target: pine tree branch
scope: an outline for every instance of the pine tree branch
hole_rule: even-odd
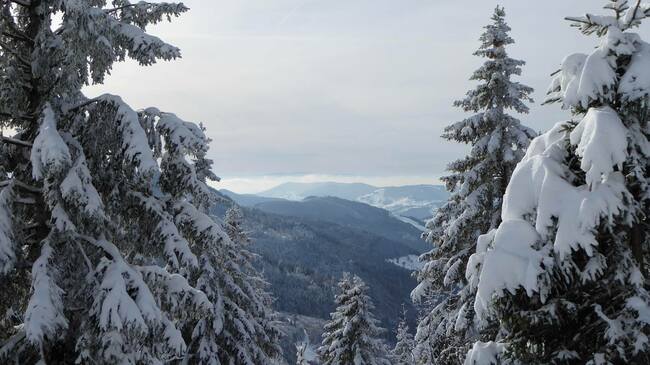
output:
[[[564,17],[565,20],[573,22],[586,24],[592,26],[596,25],[596,23],[592,22],[587,19],[574,17]]]
[[[33,121],[34,119],[34,117],[33,116],[25,115],[16,115],[8,112],[4,112],[0,111],[0,117],[12,118],[25,120],[28,121]]]
[[[100,99],[98,98],[92,98],[68,108],[63,111],[67,114],[77,111],[79,109],[96,102],[100,101]]]
[[[78,240],[75,240],[75,242],[83,257],[89,272],[91,272],[93,271],[92,264],[81,244],[80,244]]]
[[[85,235],[78,234],[77,237],[78,237],[97,247],[101,249],[108,255],[110,259],[115,260],[123,260],[121,255],[118,249],[112,244],[102,239],[98,240],[92,237]]]
[[[9,180],[1,181],[0,183],[0,187],[5,187],[12,184],[21,189],[31,193],[39,194],[43,191],[40,188],[29,185],[15,179],[11,179]]]
[[[104,9],[104,12],[109,13],[113,13],[121,10],[138,6],[153,6],[160,5],[152,2],[147,2],[139,1],[141,2],[129,4],[113,8],[108,9]],[[183,4],[181,3],[177,3],[181,5]]]
[[[12,2],[19,5],[26,7],[30,7],[31,5],[31,1],[27,0],[9,0]]]
[[[629,27],[633,24],[636,19],[637,13],[639,9],[641,4],[641,0],[637,0],[633,11],[632,16],[629,20],[628,24],[625,25],[628,27]]]
[[[547,105],[552,104],[558,102],[562,100],[563,99],[559,97],[555,97],[557,98],[547,99],[540,104],[543,105]]]
[[[34,43],[34,40],[22,34],[18,34],[10,32],[3,32],[2,35],[7,37],[12,38],[18,41],[21,41],[29,43],[31,45],[35,44]]]
[[[33,146],[32,143],[25,141],[9,137],[1,136],[0,137],[2,142],[19,146],[31,148]]]
[[[16,262],[16,264],[14,266],[15,269],[24,269],[29,270],[33,268],[33,264],[34,263],[22,260],[18,262]]]
[[[14,204],[15,203],[26,205],[32,205],[36,204],[36,200],[34,198],[30,198],[20,197],[13,200]]]
[[[24,59],[21,55],[5,43],[0,41],[0,48],[1,48],[10,54],[11,54],[19,61],[25,66],[31,69],[31,64],[28,60]]]
[[[29,224],[22,227],[23,230],[28,230],[38,228],[42,226],[42,224],[40,223],[31,223],[33,224]]]
[[[134,7],[138,5],[142,5],[142,3],[138,3],[136,4],[129,4],[113,8],[103,10],[107,13],[112,13],[128,8]],[[151,3],[146,3],[147,5],[151,5]]]

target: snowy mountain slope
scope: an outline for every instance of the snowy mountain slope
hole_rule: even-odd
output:
[[[392,259],[386,260],[389,262],[405,269],[413,271],[419,270],[423,267],[423,263],[419,261],[419,255],[408,255]]]
[[[448,197],[448,193],[444,186],[428,185],[416,185],[412,186],[392,187],[379,188],[372,192],[357,198],[357,200],[373,206],[385,209],[396,215],[403,217],[412,217],[421,220],[425,220],[431,217],[434,211],[446,201]]]

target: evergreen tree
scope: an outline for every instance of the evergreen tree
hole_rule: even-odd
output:
[[[479,284],[474,308],[481,319],[494,319],[501,327],[491,343],[476,342],[465,364],[509,363],[526,364],[650,364],[650,301],[647,265],[649,257],[648,217],[650,193],[649,174],[650,151],[648,113],[650,89],[650,45],[633,31],[650,13],[650,5],[619,0],[606,3],[609,14],[567,18],[585,34],[599,37],[600,45],[588,54],[574,54],[565,58],[550,87],[548,102],[559,102],[573,114],[572,120],[560,123],[532,142],[524,158],[515,170],[504,198],[503,221],[497,229],[482,237],[468,267],[468,276]]]
[[[337,310],[331,314],[331,320],[325,325],[322,346],[317,350],[324,365],[370,365],[389,364],[384,343],[378,337],[384,330],[378,327],[378,322],[374,317],[372,313],[374,306],[371,299],[367,294],[368,288],[364,282],[357,276],[352,277],[348,273],[344,273],[343,277],[339,284],[339,293],[336,297]]]
[[[205,180],[217,180],[206,157],[209,141],[200,126],[154,108],[135,111],[115,95],[103,95],[89,100],[80,91],[85,84],[101,83],[115,62],[130,58],[144,66],[181,56],[178,49],[145,32],[148,25],[180,15],[188,9],[181,4],[91,0],[22,0],[0,2],[0,127],[15,131],[12,137],[0,136],[0,292],[5,293],[0,300],[0,363],[49,363],[153,364],[193,358],[199,353],[234,353],[227,345],[209,340],[227,328],[230,297],[222,296],[239,285],[237,248],[224,231],[222,225],[205,214],[213,199]],[[234,357],[228,363],[246,363]]]
[[[467,282],[464,274],[468,259],[475,250],[477,236],[497,226],[500,222],[502,199],[508,181],[514,169],[535,133],[505,111],[510,110],[519,113],[528,113],[525,101],[530,101],[531,88],[511,80],[512,76],[520,75],[524,62],[507,57],[506,46],[515,43],[509,35],[510,28],[505,21],[505,10],[497,6],[491,21],[480,38],[481,45],[474,55],[486,58],[486,62],[472,74],[471,80],[478,81],[478,85],[454,105],[473,115],[446,128],[442,137],[448,140],[471,145],[469,156],[448,165],[450,175],[442,178],[451,194],[448,202],[440,208],[432,220],[427,223],[428,230],[423,237],[435,247],[420,259],[426,263],[417,276],[419,284],[412,294],[413,301],[434,303],[433,309],[422,318],[417,326],[415,356],[421,364],[457,364],[462,361],[472,341],[478,336],[472,305],[475,288]]]
[[[309,363],[306,358],[307,342],[303,342],[296,345],[296,356],[297,358],[296,365],[309,365]]]
[[[413,355],[413,350],[415,345],[413,336],[409,331],[408,325],[406,322],[406,310],[403,306],[400,320],[398,324],[396,336],[397,343],[391,353],[391,360],[393,365],[411,365],[415,363]]]
[[[279,343],[280,331],[274,324],[275,314],[271,309],[272,297],[266,290],[268,284],[251,264],[257,257],[246,249],[251,242],[243,227],[243,217],[240,208],[234,205],[227,212],[225,218],[225,229],[229,237],[235,246],[225,262],[221,262],[220,266],[227,274],[218,280],[217,288],[222,288],[221,293],[225,315],[223,325],[224,329],[216,340],[219,348],[218,355],[222,363],[228,363],[240,358],[241,364],[270,364],[279,358],[281,354]],[[207,284],[215,285],[215,281]]]

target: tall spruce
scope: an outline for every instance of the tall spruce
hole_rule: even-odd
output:
[[[248,250],[250,239],[244,230],[243,223],[244,218],[239,207],[233,205],[227,212],[225,218],[225,230],[235,246],[228,260],[222,260],[221,267],[229,275],[224,275],[217,286],[222,292],[224,312],[224,329],[218,337],[219,350],[218,355],[222,363],[229,363],[234,359],[241,359],[243,364],[271,364],[279,359],[281,354],[281,349],[279,345],[280,331],[275,325],[276,314],[271,309],[273,299],[267,290],[268,284],[253,266],[253,262],[257,257]]]
[[[385,331],[378,326],[378,322],[372,313],[374,306],[371,299],[368,295],[368,287],[359,277],[344,273],[339,285],[339,293],[335,299],[337,306],[336,311],[331,314],[331,320],[325,325],[324,329],[322,345],[318,350],[323,365],[386,365],[390,364],[384,342],[378,337]]]
[[[447,169],[452,173],[442,178],[451,194],[448,202],[440,208],[432,220],[428,222],[424,238],[435,247],[420,259],[426,263],[417,276],[419,284],[413,292],[412,297],[416,302],[433,303],[431,311],[422,318],[417,328],[415,356],[421,364],[457,364],[462,361],[470,345],[478,335],[472,303],[476,287],[468,284],[465,275],[465,268],[470,255],[474,253],[478,236],[500,224],[502,198],[511,174],[535,133],[506,112],[528,113],[528,108],[524,103],[530,101],[531,88],[511,80],[513,76],[521,75],[522,61],[509,58],[505,47],[515,42],[508,34],[511,28],[505,23],[505,10],[497,6],[492,17],[492,23],[486,27],[480,38],[481,46],[473,55],[488,59],[470,78],[479,84],[463,98],[453,104],[463,110],[475,114],[446,128],[442,137],[448,140],[466,144],[471,147],[469,155],[450,164]]]
[[[200,358],[205,354],[231,350],[209,338],[222,335],[226,327],[224,287],[203,291],[215,286],[211,279],[238,281],[226,268],[236,268],[235,247],[221,225],[206,214],[212,198],[205,179],[217,180],[206,157],[209,141],[200,126],[154,108],[135,111],[117,96],[107,94],[89,99],[80,91],[84,85],[102,82],[115,62],[131,58],[143,66],[180,57],[179,49],[146,32],[147,26],[179,15],[189,9],[181,4],[91,0],[24,0],[0,2],[0,125],[13,135],[0,137],[0,292],[0,363],[50,363],[153,364]],[[245,364],[238,357],[228,363]],[[216,359],[202,361],[214,365]]]
[[[650,93],[650,45],[633,32],[650,13],[650,5],[635,1],[607,1],[607,14],[567,18],[585,34],[598,39],[599,45],[588,54],[574,54],[565,58],[549,89],[547,102],[558,102],[571,111],[572,119],[555,125],[550,131],[535,139],[513,175],[504,199],[503,221],[497,230],[481,237],[477,251],[468,264],[468,275],[478,286],[475,307],[479,317],[501,325],[491,342],[477,342],[469,353],[465,364],[511,363],[516,364],[650,364],[650,297],[648,290],[650,185],[649,177],[650,153],[649,97]]]
[[[410,365],[415,364],[415,360],[413,354],[415,344],[413,336],[409,331],[409,328],[407,322],[406,310],[404,306],[402,306],[402,311],[396,332],[396,344],[391,353],[391,361],[392,365]]]

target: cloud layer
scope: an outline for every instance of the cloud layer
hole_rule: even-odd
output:
[[[448,162],[462,155],[464,147],[446,143],[439,138],[443,127],[465,116],[450,105],[473,85],[467,78],[482,61],[471,55],[478,45],[477,40],[495,5],[491,1],[476,0],[461,2],[422,0],[355,0],[351,1],[287,0],[262,1],[258,0],[212,1],[188,0],[191,11],[171,25],[165,24],[152,28],[152,32],[182,48],[184,59],[143,69],[132,63],[119,64],[104,86],[88,88],[89,95],[107,91],[120,94],[135,107],[157,106],[191,120],[204,122],[213,141],[211,155],[215,162],[215,171],[227,180],[232,176],[300,175],[313,173],[340,176],[437,176],[443,172]],[[536,88],[535,100],[541,101],[551,74],[567,53],[587,50],[596,43],[568,26],[562,17],[597,10],[600,4],[587,0],[533,2],[516,0],[504,0],[516,43],[510,50],[511,55],[527,61],[521,81]],[[523,122],[542,131],[568,115],[556,106],[536,106]]]

